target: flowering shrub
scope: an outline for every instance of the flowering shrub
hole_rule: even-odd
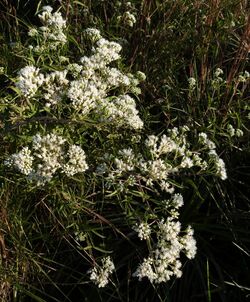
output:
[[[164,125],[153,131],[146,121],[151,112],[144,104],[144,96],[139,85],[146,80],[146,75],[140,71],[130,73],[123,58],[122,40],[112,41],[101,34],[101,29],[87,27],[82,34],[86,44],[82,45],[70,38],[66,21],[59,11],[54,12],[51,6],[44,6],[38,16],[43,26],[37,28],[33,27],[28,31],[29,45],[21,50],[25,62],[11,79],[10,90],[4,96],[3,110],[6,117],[3,128],[15,131],[16,138],[5,138],[11,146],[5,153],[3,165],[10,181],[16,181],[21,191],[26,192],[33,203],[27,206],[28,220],[33,216],[28,210],[37,211],[42,207],[47,234],[44,238],[54,235],[55,242],[64,242],[63,250],[73,250],[80,259],[81,275],[71,277],[74,281],[93,284],[99,288],[120,286],[120,275],[128,268],[128,280],[132,276],[134,281],[150,282],[153,287],[182,277],[184,263],[194,258],[199,250],[196,240],[195,225],[191,218],[183,219],[182,214],[191,202],[185,195],[185,178],[195,187],[201,179],[227,180],[226,166],[216,145],[211,127],[196,128],[193,124],[180,122],[178,127]],[[39,244],[34,239],[26,248],[35,251],[40,272],[47,270],[48,280],[52,280],[50,268],[55,264],[51,271],[57,271],[56,265],[61,261],[59,249],[53,250],[53,245]],[[122,8],[117,20],[121,27],[136,27],[136,23],[143,23],[133,4],[127,2]],[[214,95],[227,85],[222,69],[218,68],[212,74],[209,84]],[[192,75],[183,91],[187,94],[188,101],[201,92],[199,79]],[[237,139],[244,134],[238,125],[223,121],[226,126],[221,135]],[[237,83],[244,85],[249,79],[248,72],[238,74]],[[35,233],[34,238],[40,238],[42,232],[31,224],[31,232]],[[126,252],[121,251],[124,240],[128,246]],[[39,267],[40,261],[45,263],[46,269]],[[49,265],[45,261],[55,255]]]
[[[128,195],[133,191],[139,191],[142,184],[144,193],[153,192],[160,194],[168,194],[168,199],[162,202],[162,210],[149,219],[146,207],[141,213],[140,221],[135,208],[130,217],[131,228],[138,232],[139,239],[151,241],[149,255],[138,267],[133,275],[141,280],[145,276],[152,282],[160,283],[168,281],[172,276],[181,277],[182,273],[180,255],[182,251],[190,259],[194,258],[196,251],[196,242],[193,236],[193,230],[190,225],[184,230],[179,220],[179,210],[183,203],[183,196],[179,193],[175,193],[176,188],[175,179],[180,178],[183,171],[197,167],[196,174],[214,174],[223,179],[227,178],[224,162],[216,153],[214,143],[208,139],[206,133],[200,133],[197,148],[193,150],[189,141],[190,129],[186,126],[179,128],[174,128],[161,136],[149,135],[145,142],[140,142],[140,137],[128,148],[124,148],[122,143],[118,146],[111,146],[115,153],[108,153],[105,149],[105,156],[90,160],[83,149],[87,150],[87,145],[70,144],[66,147],[66,138],[53,132],[46,134],[37,134],[32,137],[32,147],[24,147],[17,153],[11,155],[5,160],[6,165],[15,168],[38,186],[47,184],[58,172],[64,173],[69,177],[82,173],[95,174],[103,179],[105,186],[112,192],[120,191],[121,196],[116,198],[121,199],[123,194]],[[69,63],[70,59],[65,59],[65,63],[59,70],[49,71],[35,63],[24,67],[18,73],[18,77],[15,85],[19,89],[21,97],[27,100],[27,112],[35,106],[37,111],[41,110],[58,118],[67,115],[67,119],[81,120],[88,117],[95,121],[95,125],[106,124],[115,134],[121,127],[143,132],[143,124],[133,95],[140,92],[138,85],[141,80],[145,80],[144,73],[138,72],[136,76],[129,74],[125,74],[115,67],[111,67],[111,63],[120,59],[121,46],[117,43],[109,41],[103,38],[97,29],[87,28],[85,34],[94,44],[91,55],[81,57],[78,62]],[[45,6],[39,17],[45,25],[38,30],[34,29],[30,30],[29,35],[37,38],[40,42],[39,47],[31,48],[32,53],[42,52],[48,47],[55,51],[61,45],[67,43],[65,32],[66,25],[59,12],[52,13],[52,7]],[[100,287],[104,287],[108,282],[109,276],[115,269],[111,257],[102,259],[103,267],[90,269],[90,279]],[[78,140],[77,135],[69,137],[71,141]],[[152,204],[150,193],[146,200]],[[54,65],[58,62],[52,62],[50,69]],[[150,208],[154,211],[153,203]],[[141,143],[143,147],[140,153]],[[104,190],[104,199],[106,194]]]

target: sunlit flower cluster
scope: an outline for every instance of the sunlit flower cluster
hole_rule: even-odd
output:
[[[18,80],[16,83],[17,88],[19,88],[21,92],[25,97],[29,98],[33,97],[36,93],[39,87],[41,87],[44,81],[44,75],[40,73],[39,69],[32,65],[30,65],[20,69],[20,70],[18,74]]]
[[[35,181],[38,185],[42,185],[51,180],[55,173],[59,170],[69,176],[83,172],[88,169],[85,153],[80,146],[72,145],[68,146],[68,151],[65,151],[66,147],[65,146],[66,140],[62,137],[52,133],[44,136],[38,134],[33,137],[32,145],[31,148],[25,147],[19,152],[10,156],[5,162],[6,165],[14,167],[20,172],[26,175],[28,179]]]
[[[19,153],[14,154],[11,156],[6,160],[5,159],[5,164],[8,166],[13,166],[17,168],[19,172],[20,172],[25,175],[28,175],[32,173],[32,166],[34,158],[31,154],[31,150],[28,149],[28,147],[24,147]]]
[[[240,137],[244,135],[242,134],[244,134],[242,130],[238,128],[236,129],[230,124],[228,124],[227,129],[227,131],[230,137],[235,137],[233,136]]]
[[[144,222],[143,222],[139,224],[134,227],[134,230],[138,233],[138,237],[142,240],[146,240],[150,238],[151,230],[151,229],[148,223]]]
[[[103,265],[99,266],[95,265],[92,269],[89,270],[90,278],[90,280],[94,282],[99,288],[104,287],[108,284],[110,275],[112,274],[115,269],[114,263],[113,262],[110,256],[109,256],[107,257],[106,257],[101,260],[102,264]]]
[[[101,35],[99,30],[95,28],[86,28],[84,32],[87,37],[93,42],[95,42],[99,40],[100,38],[101,40]]]
[[[216,147],[214,143],[210,140],[208,139],[207,134],[202,132],[202,133],[199,134],[199,140],[202,145],[208,150],[208,154],[209,160],[207,161],[210,161],[215,169],[215,174],[216,174],[223,180],[225,180],[227,178],[227,174],[224,161],[220,158],[216,151]]]
[[[205,133],[200,133],[197,150],[192,150],[189,143],[188,134],[191,131],[186,127],[179,128],[181,129],[174,128],[168,131],[168,135],[164,134],[159,137],[151,134],[142,144],[146,146],[145,147],[143,152],[134,151],[133,148],[123,149],[118,152],[117,156],[113,156],[103,159],[111,167],[109,174],[110,182],[121,177],[128,177],[132,175],[136,176],[135,178],[145,182],[147,186],[154,188],[159,188],[163,191],[172,194],[175,189],[172,181],[176,175],[180,174],[183,169],[191,169],[194,167],[198,167],[201,172],[212,170],[221,178],[225,179],[226,172],[224,162],[217,154],[215,150],[215,144],[209,139]],[[179,196],[179,202],[176,195],[176,203],[182,203]],[[113,166],[109,161],[113,162]]]
[[[151,283],[158,283],[167,282],[170,278],[174,276],[178,278],[182,276],[182,272],[181,270],[182,264],[180,260],[181,252],[183,252],[190,259],[194,258],[196,251],[196,242],[193,236],[193,230],[189,225],[186,231],[182,231],[180,222],[170,217],[165,220],[158,221],[156,228],[157,240],[154,248],[149,252],[149,257],[144,259],[142,263],[137,268],[133,275],[140,280],[145,277],[148,278]]]
[[[115,97],[111,99],[107,98],[100,101],[97,108],[97,112],[98,112],[100,117],[100,121],[108,122],[114,124],[118,126],[127,126],[131,128],[137,129],[141,129],[143,127],[143,123],[139,116],[138,111],[136,108],[136,104],[134,99],[128,95],[120,95],[119,97]]]
[[[250,73],[249,72],[245,70],[244,73],[241,73],[238,78],[238,81],[244,83],[248,81],[249,81],[250,77]]]
[[[115,42],[111,42],[101,36],[100,31],[94,28],[87,28],[84,35],[90,40],[93,45],[91,55],[81,57],[78,62],[70,62],[69,58],[64,58],[63,63],[63,69],[56,71],[41,70],[32,65],[24,67],[20,70],[16,85],[26,98],[35,98],[39,99],[39,104],[44,105],[52,111],[56,110],[62,106],[63,100],[67,100],[68,106],[71,111],[72,115],[80,117],[88,115],[95,120],[120,127],[126,127],[138,130],[143,127],[143,123],[136,108],[136,102],[131,94],[139,94],[140,90],[138,86],[141,81],[145,80],[145,76],[142,72],[138,72],[135,76],[131,74],[125,74],[110,64],[119,59],[122,46]],[[60,44],[66,43],[66,36],[64,32],[66,25],[65,21],[59,12],[52,13],[52,9],[49,5],[43,8],[39,17],[44,24],[39,30],[32,28],[28,34],[32,37],[39,37],[53,48],[55,48]],[[36,48],[41,49],[45,44],[38,44]]]
[[[195,89],[196,85],[196,79],[194,77],[190,77],[188,80],[189,87],[190,91],[193,91]]]
[[[136,22],[136,18],[134,14],[129,11],[125,11],[123,15],[117,17],[118,22],[120,22],[124,25],[131,27],[133,27]]]
[[[222,77],[224,73],[222,69],[221,68],[217,68],[214,73],[214,76],[211,82],[211,83],[214,88],[218,88],[222,83],[225,83],[224,79]]]
[[[60,46],[64,45],[67,41],[66,35],[65,35],[64,31],[66,27],[66,22],[63,18],[60,12],[56,12],[52,13],[53,8],[49,6],[44,6],[41,13],[38,16],[43,25],[43,26],[39,28],[39,32],[36,28],[31,28],[28,34],[32,37],[36,37],[39,35],[40,39],[41,37],[40,45],[37,45],[33,50],[37,52],[40,52],[48,48],[51,49],[56,49]],[[41,35],[38,34],[41,33]]]

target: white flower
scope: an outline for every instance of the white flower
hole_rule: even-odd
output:
[[[238,78],[238,81],[243,83],[247,82],[250,78],[250,73],[248,71],[244,71],[244,73],[241,73]]]
[[[231,137],[233,137],[235,134],[235,130],[231,124],[228,124],[227,129],[228,132]]]
[[[69,146],[67,155],[64,151],[66,140],[62,137],[53,133],[42,136],[38,133],[33,137],[33,141],[31,149],[23,148],[19,153],[11,155],[5,162],[5,164],[17,168],[22,173],[26,175],[28,179],[35,181],[38,185],[42,185],[51,180],[55,173],[60,169],[68,176],[71,176],[77,173],[85,171],[88,167],[86,160],[85,152],[78,146],[74,145]],[[64,162],[65,156],[68,160],[65,164]]]
[[[188,80],[189,87],[190,89],[194,89],[194,88],[196,85],[196,79],[192,77],[191,76]]]
[[[218,77],[224,73],[222,69],[218,68],[217,68],[215,72],[215,77]]]
[[[136,22],[136,19],[134,15],[128,11],[126,11],[123,15],[122,19],[123,19],[124,24],[130,26],[128,27],[133,27]]]
[[[238,137],[244,136],[242,135],[244,134],[243,131],[240,129],[236,129],[235,135]]]
[[[107,83],[109,87],[117,87],[121,85],[128,86],[130,85],[130,81],[129,77],[125,75],[116,68],[108,68],[104,69],[104,75],[106,78]]]
[[[171,194],[173,193],[175,189],[174,188],[171,184],[167,181],[162,180],[160,183],[160,186],[161,190]]]
[[[181,277],[182,273],[181,269],[182,265],[180,259],[180,253],[184,252],[190,259],[194,257],[196,252],[196,243],[193,237],[193,231],[191,227],[188,228],[183,237],[181,234],[181,225],[179,221],[175,221],[173,218],[169,218],[165,221],[163,220],[158,223],[158,227],[156,248],[153,250],[151,250],[149,257],[143,260],[142,264],[139,265],[133,275],[141,280],[142,278],[147,277],[151,283],[156,283],[167,282],[173,276],[177,277],[177,278]]]
[[[172,199],[172,203],[175,208],[179,208],[183,206],[184,202],[183,201],[183,196],[179,193],[177,193],[173,195]]]
[[[66,93],[66,89],[68,86],[69,81],[66,78],[67,74],[67,70],[63,70],[65,71],[55,71],[45,76],[44,84],[42,87],[43,93],[43,97],[47,102],[45,107],[49,107],[53,105],[56,105],[61,102],[62,98]]]
[[[196,241],[193,236],[194,231],[193,230],[190,225],[189,227],[188,225],[187,231],[186,229],[186,234],[182,239],[181,243],[183,244],[184,250],[187,257],[187,258],[192,259],[195,257],[197,251],[196,242]]]
[[[33,137],[33,143],[32,147],[34,151],[34,155],[38,158],[40,162],[37,166],[37,170],[29,175],[29,178],[36,181],[41,184],[45,182],[50,181],[53,176],[57,170],[61,167],[61,163],[63,156],[63,151],[62,147],[66,140],[60,136],[53,134],[48,134],[44,136],[38,134]]]
[[[149,135],[145,142],[145,144],[150,150],[152,154],[157,154],[157,145],[158,137],[154,135],[150,135],[150,137]]]
[[[102,37],[99,30],[95,28],[86,28],[84,32],[89,39],[93,42],[95,42],[100,39],[102,38]]]
[[[212,150],[216,148],[215,144],[210,140],[207,138],[207,134],[202,132],[200,133],[199,134],[199,142],[204,145],[204,146],[210,150]]]
[[[160,154],[165,154],[176,151],[178,148],[177,144],[170,138],[165,135],[164,134],[161,138],[161,139],[157,152],[160,156]]]
[[[115,269],[115,267],[113,261],[112,261],[110,256],[106,257],[101,260],[102,264],[102,266],[97,266],[97,265],[88,271],[89,274],[90,272],[90,280],[94,282],[99,288],[104,287],[108,284],[110,275],[112,274]]]
[[[82,78],[79,80],[71,81],[69,89],[67,93],[68,96],[72,102],[72,107],[83,115],[84,115],[88,114],[91,110],[95,108],[97,104],[97,100],[98,100],[102,99],[105,95],[105,90],[101,85],[101,84],[97,78],[93,78],[89,80],[87,79]]]
[[[150,177],[154,180],[163,180],[167,179],[169,173],[169,169],[168,168],[162,159],[158,159],[153,161],[148,161],[148,171],[150,175]]]
[[[86,158],[84,150],[82,150],[82,148],[76,145],[71,145],[69,148],[67,155],[69,159],[67,163],[62,166],[62,169],[64,173],[68,176],[72,176],[77,173],[86,171],[88,168],[88,166],[86,162]]]
[[[49,6],[45,6],[42,10],[42,13],[38,15],[38,16],[43,24],[43,25],[40,29],[42,33],[43,43],[43,45],[39,46],[38,46],[34,49],[38,52],[43,51],[45,48],[56,49],[60,46],[66,43],[67,41],[66,34],[65,36],[64,31],[66,27],[66,20],[64,20],[60,12],[51,13],[53,9]]]
[[[134,277],[138,277],[138,278],[140,282],[142,278],[147,277],[150,281],[152,284],[154,280],[155,280],[157,276],[155,272],[154,273],[152,265],[153,263],[153,259],[149,257],[144,259],[143,263],[140,264],[137,269],[133,274]]]
[[[48,5],[49,6],[44,6],[42,7],[42,11],[50,13],[54,10],[53,9],[52,7]]]
[[[100,120],[106,122],[111,122],[118,127],[123,127],[123,126],[136,129],[140,129],[143,127],[143,123],[138,114],[138,113],[134,99],[127,95],[121,95],[118,97],[116,97],[110,100],[108,99],[102,99],[98,104],[96,113],[100,116]]]
[[[67,68],[72,74],[75,78],[80,76],[80,74],[83,68],[82,65],[80,65],[76,63],[71,63],[73,64],[69,64],[67,67]]]
[[[28,147],[24,147],[20,152],[12,155],[5,161],[5,164],[9,166],[13,166],[25,175],[29,175],[33,171],[32,166],[34,158],[31,154],[31,150],[28,149]]]
[[[120,56],[119,52],[120,52],[122,48],[120,44],[114,42],[110,42],[107,40],[103,38],[102,38],[97,41],[97,46],[94,50],[94,55],[92,56],[92,60],[95,61],[96,65],[97,66],[101,67],[105,67],[108,64],[120,58]]]
[[[223,180],[227,179],[227,175],[224,161],[219,157],[215,150],[210,150],[209,153],[209,155],[212,160],[215,167],[216,173],[219,177]]]
[[[189,85],[189,89],[192,90],[194,90],[196,86],[196,79],[192,77],[191,76],[188,80]]]
[[[180,165],[181,168],[189,168],[193,167],[194,163],[193,163],[192,159],[191,159],[188,157],[183,157],[182,161]]]
[[[137,77],[139,81],[145,81],[146,80],[146,76],[145,73],[141,72],[142,71],[137,71],[136,73],[136,77]]]
[[[150,238],[151,230],[150,226],[145,222],[144,222],[140,223],[141,224],[135,226],[134,229],[138,234],[138,237],[142,240],[148,240]]]
[[[34,96],[38,89],[44,82],[44,75],[40,73],[39,74],[39,69],[32,65],[21,68],[18,74],[19,74],[18,80],[16,83],[16,85],[21,91],[25,97],[30,98]]]
[[[31,28],[28,33],[29,36],[33,37],[38,35],[38,30],[34,28]]]
[[[223,180],[227,179],[227,175],[224,161],[220,158],[215,162],[215,163],[217,170],[218,176]]]

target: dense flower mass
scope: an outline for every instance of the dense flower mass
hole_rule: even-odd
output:
[[[120,177],[130,176],[127,172],[131,173],[138,179],[145,182],[146,185],[155,189],[158,185],[162,191],[172,194],[176,188],[172,185],[174,177],[182,172],[182,170],[192,169],[194,167],[199,168],[200,172],[207,173],[214,171],[223,181],[226,177],[226,173],[224,161],[216,154],[215,145],[212,141],[208,139],[205,133],[199,134],[198,150],[192,150],[188,141],[188,135],[190,131],[188,127],[183,127],[179,129],[175,128],[168,131],[168,135],[164,134],[160,137],[153,135],[148,136],[144,143],[144,152],[141,153],[130,148],[120,150],[116,157],[111,156],[102,159],[111,167],[108,177],[111,181]],[[175,195],[173,203],[182,204],[181,195]],[[113,166],[109,161],[113,162]]]
[[[53,8],[49,6],[44,6],[41,13],[38,16],[43,25],[43,26],[39,28],[39,31],[34,28],[30,29],[29,34],[32,37],[40,37],[41,39],[40,44],[33,49],[37,52],[41,52],[45,50],[48,44],[51,49],[56,49],[63,45],[67,42],[67,38],[64,32],[66,26],[66,22],[63,18],[60,12],[56,12],[52,13]],[[41,35],[38,34],[41,33]]]
[[[188,229],[184,232],[184,235],[181,234],[181,225],[179,221],[175,221],[173,218],[169,217],[166,221],[162,220],[157,223],[157,241],[154,249],[150,251],[149,257],[144,259],[142,263],[138,267],[134,273],[134,276],[139,278],[140,281],[144,277],[148,278],[151,283],[156,283],[167,282],[173,276],[179,278],[182,274],[181,267],[182,265],[180,259],[181,252],[185,253],[188,258],[191,259],[195,257],[196,251],[196,242],[193,236],[193,230],[189,225]],[[140,228],[138,231],[141,232]]]
[[[67,100],[69,106],[72,110],[72,115],[85,116],[90,116],[99,122],[103,122],[119,127],[126,127],[134,129],[142,129],[143,123],[136,108],[136,102],[131,94],[140,93],[138,86],[139,82],[145,80],[145,76],[142,72],[138,72],[135,76],[131,74],[125,74],[118,69],[109,65],[120,59],[121,45],[115,42],[111,42],[101,36],[100,31],[94,28],[88,28],[84,31],[86,36],[93,44],[91,56],[84,56],[77,62],[69,62],[68,58],[63,59],[66,64],[63,69],[51,72],[41,70],[33,65],[27,66],[20,70],[16,85],[24,96],[29,99],[38,95],[43,102],[42,104],[54,111],[61,107],[64,100]],[[46,50],[48,47],[56,50],[58,46],[66,43],[66,36],[64,32],[66,25],[65,21],[59,12],[52,13],[52,8],[46,5],[39,16],[44,25],[38,30],[32,28],[28,34],[32,37],[41,37],[41,42],[35,47],[30,48],[35,52]]]
[[[34,136],[31,148],[25,147],[19,152],[10,156],[5,162],[6,165],[11,166],[15,168],[22,173],[26,175],[28,179],[35,181],[39,186],[51,180],[55,173],[59,170],[69,176],[86,171],[88,168],[85,153],[80,146],[74,145],[70,145],[67,152],[65,152],[65,146],[66,140],[62,137],[52,133],[44,136],[38,134]]]
[[[44,75],[39,72],[39,69],[31,65],[23,68],[19,71],[19,75],[18,80],[16,84],[17,88],[19,88],[22,93],[25,97],[30,98],[34,96],[38,89],[43,84],[44,80]]]

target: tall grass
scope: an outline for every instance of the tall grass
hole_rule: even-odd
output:
[[[249,9],[247,1],[150,1],[91,1],[21,1],[13,2],[5,0],[0,7],[1,44],[0,49],[1,84],[0,97],[0,160],[0,296],[3,301],[182,301],[246,301],[249,294],[249,187],[249,76],[245,71],[249,71]],[[105,174],[98,174],[95,169],[101,161],[111,172],[115,173],[115,159],[120,159],[119,150],[127,148],[149,160],[153,160],[153,156],[143,143],[149,135],[162,136],[175,127],[179,128],[186,125],[190,128],[187,137],[190,150],[203,155],[198,143],[198,134],[204,131],[215,144],[218,155],[224,160],[227,172],[227,180],[223,181],[218,178],[213,167],[204,174],[199,168],[185,169],[171,179],[171,183],[184,198],[184,205],[178,212],[182,227],[192,226],[197,244],[197,253],[193,261],[181,256],[183,274],[181,278],[172,278],[167,282],[156,284],[144,278],[140,281],[132,275],[137,267],[157,245],[157,221],[168,217],[169,213],[163,211],[162,202],[172,196],[168,192],[160,191],[158,182],[151,186],[142,179],[138,162],[133,163],[134,171],[116,174],[113,179]],[[122,47],[122,58],[114,65],[125,74],[141,71],[146,74],[146,80],[128,93],[135,98],[140,117],[144,124],[143,130],[128,129],[125,125],[119,128],[99,120],[95,115],[80,117],[70,109],[69,99],[54,111],[43,106],[42,95],[36,95],[32,101],[23,95],[14,83],[18,81],[17,73],[23,66],[34,64],[46,75],[55,70],[63,70],[68,64],[59,60],[60,56],[66,56],[70,62],[78,62],[83,55],[91,56],[91,43],[83,30],[90,27],[98,28],[106,39],[120,43]],[[38,186],[16,170],[5,165],[5,160],[25,146],[31,146],[33,137],[39,132],[44,135],[52,131],[66,138],[68,145],[75,144],[81,146],[86,153],[89,170],[69,177],[59,172],[46,185]],[[67,23],[67,43],[55,52],[48,49],[35,55],[28,47],[35,40],[27,34],[31,27],[41,25],[37,16],[43,5],[54,5],[54,10],[59,9]],[[89,270],[100,265],[103,257],[112,256],[116,268],[106,287],[100,288],[90,280]],[[139,239],[133,225],[146,220],[152,227],[152,238],[146,242]],[[128,10],[137,18],[132,27],[125,18]],[[110,92],[109,96],[118,96],[122,88]],[[136,182],[131,185],[130,174],[136,177]],[[169,157],[165,161],[173,163],[176,158]]]

